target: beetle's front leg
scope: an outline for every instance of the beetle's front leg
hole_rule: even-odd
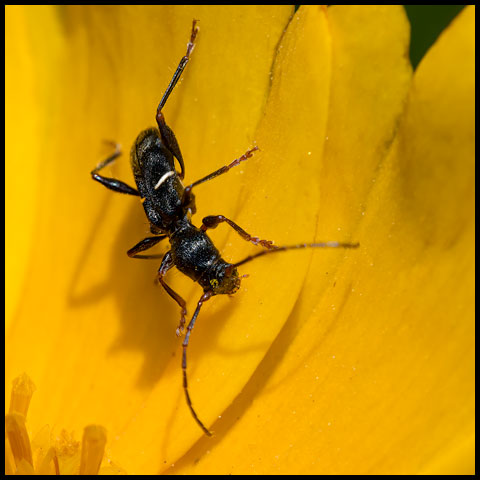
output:
[[[243,161],[247,160],[247,159],[252,157],[253,153],[258,150],[257,145],[246,152],[246,153],[229,164],[224,166],[219,169],[187,186],[185,189],[182,203],[185,205],[189,202],[191,194],[192,189],[196,186],[201,184],[227,172],[232,168],[239,165]]]

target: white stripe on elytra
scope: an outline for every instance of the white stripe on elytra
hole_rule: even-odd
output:
[[[173,171],[169,171],[162,176],[154,187],[154,189],[158,189],[165,180],[169,178],[169,177],[174,175],[175,172]]]

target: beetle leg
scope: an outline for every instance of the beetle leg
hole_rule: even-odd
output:
[[[166,291],[177,303],[181,308],[181,318],[180,323],[176,331],[177,336],[180,336],[184,329],[185,324],[186,320],[185,318],[187,314],[186,304],[185,300],[170,287],[166,284],[163,278],[166,274],[174,265],[173,259],[172,258],[171,251],[168,251],[163,258],[161,265],[158,271],[158,279],[161,284]]]
[[[193,20],[190,40],[187,46],[187,50],[185,55],[181,60],[157,108],[156,118],[163,142],[168,149],[177,159],[181,167],[180,178],[183,179],[185,172],[184,162],[178,143],[174,134],[170,127],[166,124],[165,117],[161,111],[174,88],[177,83],[189,60],[194,47],[196,36],[199,30],[197,26],[197,20]]]
[[[164,256],[163,254],[159,255],[138,255],[138,251],[139,252],[146,250],[152,247],[162,240],[168,237],[166,235],[159,235],[161,236],[149,237],[142,240],[133,247],[127,251],[127,255],[132,258],[147,259],[156,259],[161,258]]]
[[[182,366],[183,374],[183,386],[186,398],[187,403],[192,414],[194,418],[207,436],[212,436],[212,434],[204,425],[198,417],[193,407],[191,399],[188,391],[187,372],[186,373],[187,365],[187,358],[186,354],[191,332],[192,331],[197,317],[199,313],[200,309],[204,302],[208,300],[214,294],[210,291],[206,291],[202,296],[198,302],[197,307],[191,320],[187,328],[187,330],[183,344]]]
[[[140,196],[139,192],[125,183],[116,179],[102,176],[97,173],[111,163],[121,154],[120,146],[117,144],[115,144],[115,152],[109,157],[101,163],[97,165],[95,169],[91,171],[91,175],[93,179],[97,181],[103,185],[107,188],[117,192],[136,196]]]
[[[185,56],[181,59],[179,64],[157,108],[157,114],[161,111],[167,100],[177,83],[189,60],[195,45],[195,40],[199,30],[197,26],[198,21],[194,19],[192,25],[191,35],[189,43],[187,45],[187,50]]]
[[[243,239],[252,243],[255,245],[259,245],[267,249],[272,250],[279,248],[273,244],[273,241],[263,240],[258,237],[254,237],[249,234],[238,225],[229,219],[220,214],[216,216],[208,216],[202,219],[202,223],[201,230],[205,231],[208,229],[213,229],[217,227],[219,223],[225,222],[233,228]]]
[[[179,174],[180,178],[184,179],[185,169],[183,157],[181,153],[179,145],[174,133],[170,127],[166,124],[164,116],[162,112],[157,112],[157,121],[159,128],[162,140],[165,146],[174,156],[178,161],[182,170]]]
[[[252,156],[254,152],[258,150],[257,145],[248,151],[243,155],[236,159],[228,165],[224,166],[210,174],[191,184],[185,188],[183,200],[182,204],[187,205],[191,194],[191,190],[196,186],[212,179],[227,172],[232,168],[238,165]]]

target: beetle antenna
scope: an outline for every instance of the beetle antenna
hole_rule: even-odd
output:
[[[299,244],[287,246],[278,246],[280,247],[271,246],[274,247],[268,250],[263,250],[255,254],[251,255],[247,257],[241,261],[234,264],[233,263],[233,267],[237,267],[242,265],[252,260],[261,256],[282,251],[297,249],[314,248],[343,248],[347,249],[359,247],[359,243],[326,242],[325,242],[321,242],[317,243],[309,243]]]

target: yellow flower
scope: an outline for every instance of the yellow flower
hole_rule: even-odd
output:
[[[408,58],[409,27],[402,7],[301,7],[294,16],[292,7],[11,7],[6,7],[6,385],[25,370],[38,387],[29,409],[27,429],[36,433],[47,423],[80,436],[86,424],[102,425],[107,431],[106,455],[131,473],[471,473],[474,469],[474,7],[467,7],[437,41],[412,76]],[[125,153],[111,170],[113,176],[133,184],[126,152],[139,131],[153,124],[156,106],[184,51],[193,17],[200,20],[200,32],[191,61],[163,112],[179,141],[186,164],[186,182],[194,181],[239,156],[256,142],[261,151],[228,174],[198,187],[196,225],[205,215],[224,214],[252,234],[283,244],[317,240],[360,241],[359,250],[312,250],[279,254],[244,265],[240,273],[250,275],[233,299],[217,296],[203,307],[189,346],[190,392],[199,415],[216,436],[205,438],[186,406],[181,385],[180,344],[174,333],[179,320],[179,307],[152,282],[159,263],[128,259],[124,252],[149,233],[140,202],[105,190],[90,180],[89,172],[107,151],[101,151],[102,140],[120,141]],[[224,226],[211,234],[227,260],[238,260],[256,250]],[[184,276],[169,272],[167,282],[187,300],[190,315],[201,291]]]
[[[78,474],[83,475],[107,474],[112,475],[124,472],[109,460],[104,458],[104,452],[106,441],[106,433],[103,427],[91,424],[84,429],[82,445],[64,430],[55,436],[47,425],[39,431],[31,442],[26,426],[26,421],[29,406],[35,387],[28,375],[24,374],[14,380],[12,388],[9,410],[6,416],[5,425],[6,440],[5,457],[5,474],[11,474],[28,475],[32,474],[47,475],[57,474],[70,475]]]

